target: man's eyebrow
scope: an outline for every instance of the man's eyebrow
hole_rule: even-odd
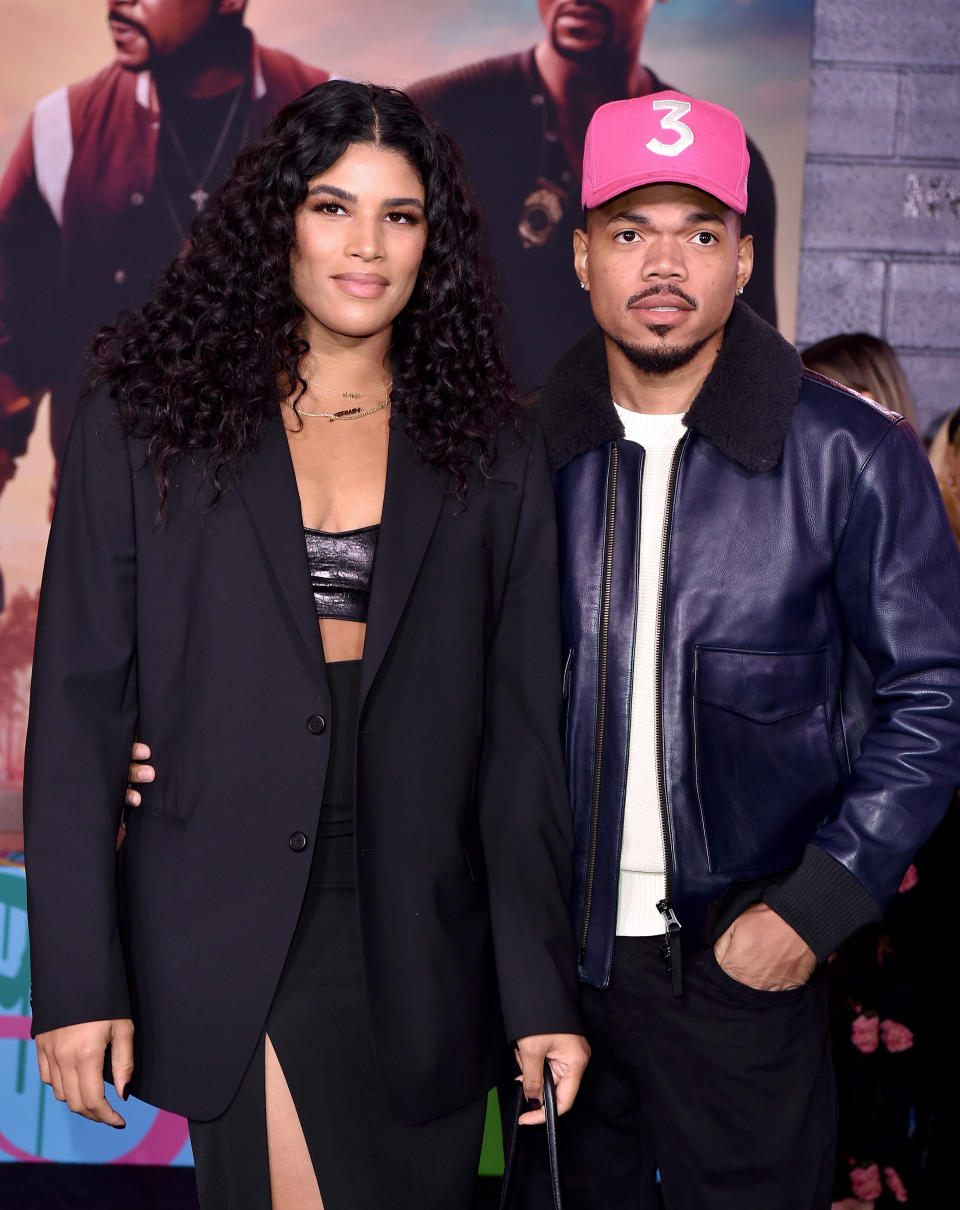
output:
[[[358,200],[357,196],[336,186],[321,183],[311,187],[308,191],[308,196],[313,196],[325,194],[350,203],[355,204]],[[384,199],[381,206],[388,209],[403,206],[410,206],[424,211],[423,201],[415,197],[396,197]]]
[[[640,213],[629,211],[620,211],[608,217],[606,221],[608,225],[615,222],[622,221],[630,222],[636,225],[649,225],[649,219],[644,215]]]
[[[607,225],[621,220],[641,226],[650,225],[650,219],[642,213],[630,211],[620,211],[607,218]],[[687,214],[685,220],[687,224],[694,225],[708,222],[723,225],[723,218],[716,213],[705,211],[695,211]]]

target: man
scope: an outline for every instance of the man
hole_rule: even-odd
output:
[[[614,99],[647,95],[666,87],[640,60],[644,30],[656,0],[538,0],[546,35],[533,49],[476,63],[412,86],[411,92],[454,136],[460,144],[488,232],[493,259],[500,275],[512,372],[522,392],[541,385],[555,358],[591,325],[588,305],[569,301],[569,247],[579,219],[578,194],[583,141],[589,119],[598,106]],[[756,237],[759,267],[747,300],[765,318],[775,324],[774,269],[775,198],[771,176],[759,152],[752,146],[750,229]]]
[[[819,966],[846,936],[878,916],[917,848],[933,829],[955,789],[960,748],[960,557],[922,449],[903,418],[803,368],[794,349],[737,298],[751,276],[752,240],[742,233],[748,160],[743,130],[733,113],[672,91],[601,106],[587,131],[583,175],[584,224],[575,237],[575,267],[599,326],[559,360],[537,401],[555,471],[561,538],[568,774],[576,837],[574,905],[585,1027],[594,1055],[561,1140],[571,1209],[647,1210],[658,1203],[657,1169],[667,1210],[818,1210],[829,1206],[833,1168],[834,1100],[823,977]]]
[[[93,331],[124,307],[138,304],[184,240],[193,216],[220,181],[246,136],[262,127],[277,110],[328,75],[283,52],[260,47],[242,22],[246,0],[108,0],[107,18],[117,53],[113,63],[93,76],[52,93],[37,105],[0,183],[0,488],[14,474],[15,460],[25,450],[42,394],[51,391],[51,443],[59,464],[84,371],[84,348]]]

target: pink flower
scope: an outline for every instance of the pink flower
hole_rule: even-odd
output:
[[[889,1019],[885,1019],[880,1024],[880,1033],[883,1044],[889,1052],[894,1053],[900,1052],[910,1049],[913,1045],[914,1038],[913,1033],[907,1026]]]
[[[876,1201],[884,1191],[878,1166],[875,1162],[868,1167],[854,1167],[850,1173],[850,1182],[852,1191],[857,1198],[867,1201]]]
[[[876,1050],[879,1044],[880,1027],[878,1018],[874,1015],[866,1015],[862,1013],[853,1019],[851,1026],[851,1041],[854,1047],[866,1054],[871,1054]]]
[[[901,1178],[897,1172],[893,1167],[886,1167],[883,1171],[885,1182],[888,1188],[895,1198],[897,1202],[904,1203],[908,1202],[908,1195],[907,1190]]]
[[[916,866],[912,863],[907,869],[899,886],[898,891],[900,893],[906,892],[913,888],[918,882],[918,872]]]

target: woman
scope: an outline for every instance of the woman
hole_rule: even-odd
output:
[[[936,475],[954,534],[960,543],[960,407],[951,413],[942,423],[935,434],[929,450],[930,461]]]
[[[279,114],[197,221],[190,246],[149,304],[101,333],[95,346],[98,387],[75,421],[50,540],[38,630],[25,798],[34,1016],[41,1075],[74,1110],[120,1126],[99,1079],[106,1045],[116,1087],[189,1117],[203,1208],[457,1207],[470,1205],[486,1091],[497,1079],[504,1036],[517,1039],[527,1092],[535,1097],[544,1055],[558,1072],[560,1106],[570,1103],[588,1052],[579,1031],[566,902],[570,842],[558,731],[558,634],[552,493],[541,447],[521,426],[496,344],[489,291],[477,258],[477,227],[452,146],[400,92],[334,81],[317,87]],[[153,743],[160,776],[127,819],[125,840],[113,857],[127,753],[135,730]]]
[[[828,337],[808,347],[802,355],[805,366],[855,390],[905,417],[914,428],[918,428],[915,404],[903,371],[892,347],[883,339],[864,332],[838,334]]]

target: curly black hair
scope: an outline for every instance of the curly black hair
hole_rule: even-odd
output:
[[[327,169],[353,144],[370,144],[402,153],[419,175],[425,189],[427,240],[417,282],[408,306],[394,321],[390,350],[393,408],[422,458],[442,475],[448,491],[463,502],[472,481],[489,474],[502,430],[518,421],[519,405],[501,354],[499,311],[483,255],[479,218],[464,181],[461,157],[454,143],[400,90],[340,80],[318,85],[283,109],[256,140],[241,151],[229,176],[195,221],[187,249],[171,265],[151,301],[100,330],[93,342],[91,386],[106,382],[115,398],[123,431],[144,436],[164,512],[173,464],[181,455],[197,452],[204,460],[216,503],[258,441],[265,422],[278,414],[280,398],[306,389],[299,365],[309,346],[300,334],[304,313],[290,286],[290,259],[296,211],[305,200],[309,181]]]

